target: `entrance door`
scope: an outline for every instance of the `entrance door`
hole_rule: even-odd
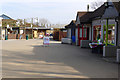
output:
[[[81,40],[87,40],[88,39],[87,36],[87,29],[89,28],[83,27],[79,28],[78,29],[78,34],[79,46],[81,44]]]

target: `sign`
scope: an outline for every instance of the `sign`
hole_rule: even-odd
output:
[[[43,44],[45,45],[49,45],[49,37],[44,37],[43,40]]]
[[[20,30],[20,34],[23,34],[24,33],[23,30]]]

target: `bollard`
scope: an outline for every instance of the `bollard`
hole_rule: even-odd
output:
[[[120,62],[120,49],[117,49],[117,55],[116,60],[119,64]]]
[[[28,40],[28,35],[26,35],[26,40]]]
[[[6,34],[5,39],[6,40],[8,40],[8,36]]]

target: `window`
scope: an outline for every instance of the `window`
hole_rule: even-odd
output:
[[[80,28],[80,37],[82,37],[82,28]]]

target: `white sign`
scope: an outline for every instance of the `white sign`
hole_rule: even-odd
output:
[[[49,37],[44,37],[43,40],[43,44],[45,45],[49,45]]]
[[[9,25],[7,23],[7,28],[9,28]]]
[[[23,30],[20,30],[20,34],[23,34]]]

